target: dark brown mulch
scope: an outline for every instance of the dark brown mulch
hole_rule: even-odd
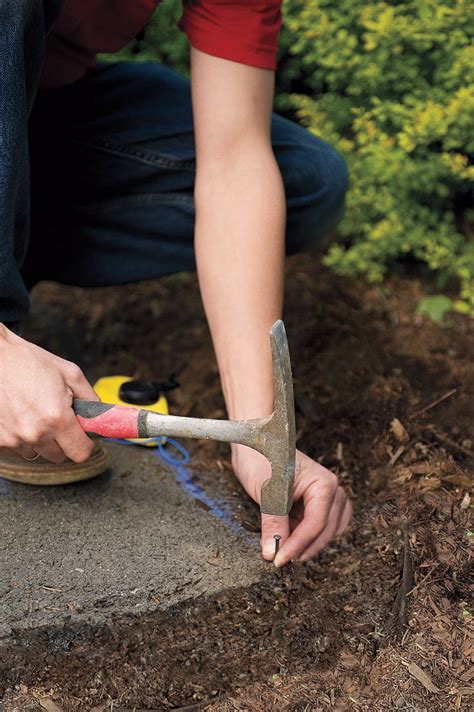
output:
[[[473,535],[469,528],[474,444],[474,367],[474,322],[454,316],[450,327],[441,329],[416,315],[416,304],[422,293],[418,280],[392,276],[385,290],[357,281],[344,281],[320,267],[317,256],[291,258],[288,267],[286,320],[294,368],[299,446],[339,473],[354,498],[355,516],[350,533],[313,563],[283,572],[274,589],[241,591],[233,602],[221,600],[220,609],[201,613],[217,629],[235,626],[215,649],[206,648],[206,627],[198,627],[189,648],[200,658],[200,677],[187,671],[183,660],[167,670],[166,685],[160,675],[140,686],[119,675],[110,681],[108,703],[102,690],[69,689],[65,670],[63,685],[57,678],[51,690],[22,688],[11,693],[4,712],[32,708],[21,705],[43,696],[39,710],[54,702],[60,710],[79,709],[170,709],[193,705],[216,712],[239,710],[303,712],[313,710],[470,710],[473,706],[472,668],[474,649],[468,634],[472,627],[472,594],[469,577]],[[87,370],[95,375],[114,372],[160,379],[175,371],[182,387],[171,396],[174,413],[221,417],[224,413],[216,368],[194,276],[184,275],[146,284],[96,290],[79,290],[41,284],[36,297],[61,312],[63,321],[83,333],[85,352],[76,344]],[[235,491],[226,447],[209,443],[191,443],[196,476],[209,488],[206,465],[215,462],[225,475],[219,483],[223,497]],[[249,632],[236,628],[239,607],[255,611],[255,627]],[[254,527],[259,518],[251,503],[241,514],[244,526]],[[140,666],[132,654],[130,665]]]

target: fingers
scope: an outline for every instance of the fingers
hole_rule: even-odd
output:
[[[32,414],[24,419],[19,430],[19,441],[14,448],[24,456],[31,459],[36,453],[43,457],[47,460],[58,464],[67,459],[80,463],[86,461],[92,452],[93,444],[91,440],[82,430],[71,407],[72,396],[64,391],[62,396],[56,398],[45,405],[42,413],[36,417]]]
[[[0,446],[0,457],[12,457],[19,458],[20,456],[18,452],[10,448],[7,448],[2,446],[1,448]],[[0,477],[1,479],[1,474]]]
[[[85,462],[90,457],[93,447],[93,442],[84,432],[78,422],[71,407],[73,399],[96,401],[100,400],[80,368],[74,363],[67,361],[62,361],[62,370],[67,388],[68,406],[64,413],[61,423],[56,432],[56,440],[66,457],[77,463]]]
[[[93,442],[84,432],[81,428],[71,407],[62,420],[62,427],[56,431],[56,439],[57,443],[67,458],[77,463],[85,462],[91,455],[93,447]]]
[[[85,377],[81,369],[75,364],[71,362],[63,361],[62,370],[66,384],[70,387],[74,398],[85,400],[99,401],[99,398]]]
[[[25,443],[19,444],[13,452],[18,456],[23,458],[26,460],[35,461],[38,455],[51,462],[58,464],[62,463],[66,459],[62,450],[54,440],[42,440],[44,441],[39,441],[32,445]]]
[[[315,539],[311,545],[299,556],[299,561],[307,561],[316,556],[333,540],[333,538],[344,531],[348,524],[350,519],[352,508],[342,488],[339,486],[328,519],[328,523],[321,535]],[[343,527],[343,520],[347,522]]]
[[[352,517],[353,509],[352,505],[349,499],[347,499],[345,506],[339,525],[338,529],[335,536],[340,536],[345,532],[349,525],[350,521]]]
[[[49,461],[58,464],[68,459],[78,463],[84,462],[90,457],[93,447],[93,442],[82,430],[71,408],[69,408],[70,414],[66,405],[64,414],[46,431],[41,431],[36,435],[29,437],[27,443],[23,443],[15,449],[24,457],[31,459],[37,454]]]
[[[261,519],[261,541],[262,555],[264,559],[270,561],[274,560],[275,554],[275,535],[280,536],[279,546],[282,546],[284,542],[288,539],[289,533],[289,520],[288,516],[279,516],[262,514]]]
[[[55,464],[59,464],[65,461],[66,457],[64,451],[60,447],[55,440],[50,440],[43,443],[43,442],[36,444],[34,449],[36,453],[46,460]]]
[[[89,456],[93,446],[91,441],[81,429],[71,407],[74,398],[97,401],[97,396],[81,371],[75,364],[64,360],[16,336],[2,341],[2,366],[0,370],[0,446],[16,451],[18,455],[32,459],[36,453],[53,462],[61,462],[67,457],[77,462],[84,462]]]
[[[16,452],[26,459],[33,460],[37,454],[48,461],[59,464],[68,459],[78,463],[84,462],[90,457],[93,447],[93,442],[81,429],[71,409],[72,416],[64,425],[55,429],[54,433],[49,432],[41,437],[34,438],[30,444],[23,443],[15,448]]]
[[[29,445],[21,443],[14,450],[10,451],[23,458],[31,460],[35,458],[37,454],[35,450]]]
[[[329,472],[323,481],[314,480],[310,485],[303,496],[304,504],[304,516],[302,520],[296,527],[280,549],[279,553],[275,558],[275,565],[280,568],[290,561],[298,559],[302,553],[306,550],[325,529],[338,488],[338,481],[335,475]]]

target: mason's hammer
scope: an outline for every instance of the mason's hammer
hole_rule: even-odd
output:
[[[79,400],[74,401],[73,408],[83,431],[92,436],[119,438],[182,437],[197,439],[207,439],[246,445],[264,455],[271,464],[271,477],[262,484],[260,509],[262,513],[277,515],[288,515],[292,505],[295,464],[295,420],[293,387],[288,344],[284,324],[280,319],[271,327],[270,334],[272,356],[274,395],[274,412],[269,416],[258,419],[230,421],[232,420],[204,419],[160,414],[135,407]]]

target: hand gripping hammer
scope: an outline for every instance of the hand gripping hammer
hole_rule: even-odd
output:
[[[258,419],[236,420],[203,419],[159,414],[135,407],[78,400],[73,401],[73,409],[82,428],[90,436],[121,438],[180,437],[204,439],[243,444],[263,454],[271,464],[271,477],[262,484],[260,509],[262,513],[277,515],[289,514],[292,504],[295,469],[295,424],[294,401],[291,368],[288,345],[284,324],[280,319],[271,327],[270,334],[272,356],[274,395],[274,412],[269,416]]]

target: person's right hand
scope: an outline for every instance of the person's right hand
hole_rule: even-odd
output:
[[[93,443],[80,427],[71,406],[74,398],[97,401],[98,397],[78,366],[24,340],[0,324],[0,453],[4,447],[26,458],[34,458],[36,454],[55,463],[60,463],[68,458],[78,463],[86,461],[92,452]]]

